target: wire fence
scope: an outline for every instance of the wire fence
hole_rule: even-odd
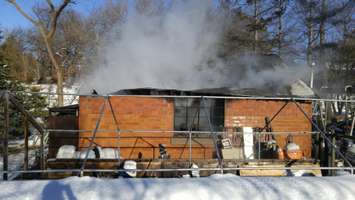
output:
[[[0,174],[40,174],[63,173],[68,173],[68,172],[81,174],[86,173],[94,172],[109,173],[132,172],[190,172],[197,169],[187,168],[149,169],[150,168],[142,169],[86,169],[84,165],[84,168],[76,169],[56,169],[34,170],[14,170],[0,171]],[[260,171],[281,170],[285,171],[290,170],[323,170],[342,171],[346,171],[352,175],[355,169],[351,166],[347,167],[328,167],[306,166],[281,167],[279,166],[256,166],[248,167],[244,166],[236,167],[225,167],[223,164],[218,167],[212,168],[207,168],[201,167],[196,170],[200,171],[204,171],[224,173],[227,171],[232,171],[249,170],[253,171],[258,170]],[[188,161],[189,165],[195,162],[194,158],[192,156],[192,140],[195,139],[192,135],[192,133],[203,134],[210,134],[210,132],[198,131],[162,131],[152,130],[152,132],[148,130],[126,130],[130,133],[165,133],[163,132],[171,133],[178,132],[186,135],[187,140],[186,145],[189,149],[189,157]],[[319,132],[313,132],[310,131],[306,132],[254,132],[252,133],[256,139],[262,135],[287,135],[291,134],[295,135],[314,134],[319,134]],[[246,158],[239,160],[234,160],[241,163],[245,162],[256,163],[261,163],[266,161],[260,157],[261,148],[256,148],[257,152],[254,153],[255,159]],[[93,159],[88,159],[88,156],[83,159],[79,159],[79,162],[87,162]],[[260,146],[260,140],[256,140],[255,147]],[[231,133],[225,132],[218,132],[219,135],[225,135]],[[242,135],[244,132],[235,132],[232,134],[238,135]],[[70,133],[73,133],[80,130],[66,130]],[[49,129],[45,131],[61,131],[63,130]],[[105,130],[104,131],[113,132],[116,130]],[[116,159],[117,164],[118,163],[123,160]],[[117,139],[117,137],[105,137],[108,138],[112,138]],[[114,162],[115,162],[115,159],[110,160]],[[91,131],[89,130],[81,130],[83,131]],[[151,135],[147,135],[147,137],[151,137]],[[123,139],[122,135],[119,139]],[[208,137],[212,140],[211,136]],[[91,136],[86,138],[92,138]],[[158,146],[154,147],[158,149]],[[104,159],[100,161],[106,161]]]
[[[96,128],[88,130],[46,129],[42,128],[46,135],[57,132],[62,133],[91,133],[91,136],[87,136],[81,135],[80,138],[87,139],[89,142],[83,163],[79,169],[21,170],[12,170],[14,171],[4,170],[0,172],[4,174],[13,173],[47,173],[72,172],[115,172],[113,173],[133,171],[122,169],[86,169],[85,166],[87,162],[90,151],[96,139],[117,139],[116,148],[120,149],[120,141],[125,138],[132,137],[137,137],[133,134],[144,134],[138,137],[163,137],[153,135],[160,133],[180,134],[182,137],[187,139],[185,145],[189,150],[188,155],[190,164],[193,163],[192,149],[194,144],[193,140],[197,138],[196,136],[206,137],[212,140],[219,164],[219,168],[200,168],[201,171],[217,171],[230,170],[295,170],[295,167],[242,167],[227,168],[223,167],[223,159],[219,149],[222,148],[217,145],[218,136],[226,136],[232,134],[233,136],[242,136],[245,132],[233,131],[219,131],[213,126],[206,101],[209,99],[242,100],[247,99],[258,100],[282,100],[286,102],[271,118],[270,123],[281,111],[289,102],[294,103],[304,115],[307,120],[314,126],[316,131],[289,131],[285,132],[261,131],[253,131],[253,136],[257,142],[255,145],[257,150],[254,154],[257,161],[261,161],[261,137],[270,135],[277,136],[303,135],[305,134],[321,136],[329,146],[336,151],[336,154],[342,158],[348,167],[313,167],[311,168],[303,167],[297,170],[305,169],[326,170],[349,170],[353,175],[353,169],[352,165],[343,154],[339,151],[338,147],[312,120],[297,102],[300,101],[313,101],[355,103],[355,100],[322,99],[316,98],[288,97],[238,96],[198,96],[194,95],[190,96],[178,95],[90,95],[68,94],[62,94],[76,97],[81,96],[86,96],[101,97],[105,99],[99,112],[99,116],[96,122]],[[140,130],[120,129],[119,125],[114,112],[110,101],[110,97],[138,97],[161,98],[168,98],[177,99],[181,98],[188,99],[200,99],[202,103],[191,114],[190,119],[192,122],[186,127],[187,131],[165,130]],[[100,121],[105,110],[105,106],[110,109],[115,121],[116,129],[110,130],[99,129]],[[197,114],[202,115],[206,118],[206,131],[195,131],[192,126],[196,118]],[[183,169],[133,169],[137,172],[172,171],[191,171],[191,168]],[[44,95],[57,95],[56,93],[36,92],[26,92]],[[99,133],[116,133],[116,136],[101,136],[96,134]],[[45,157],[45,153],[41,146],[41,158]],[[45,144],[44,140],[44,136],[41,140],[41,145]],[[244,161],[251,161],[248,157]],[[158,146],[151,145],[156,149]],[[72,136],[64,136],[69,138]],[[130,133],[133,135],[126,135]],[[265,126],[262,130],[266,128]]]
[[[20,170],[4,171],[0,171],[0,174],[4,175],[16,174],[20,175],[23,174],[45,174],[68,173],[73,173],[79,176],[83,176],[84,173],[104,173],[117,174],[121,173],[154,172],[171,172],[175,173],[182,172],[186,173],[195,172],[212,172],[213,174],[218,173],[222,174],[229,173],[234,173],[244,171],[244,172],[261,171],[279,171],[278,174],[283,174],[287,176],[302,176],[302,174],[296,175],[291,173],[297,173],[298,170],[305,174],[305,176],[321,176],[321,173],[312,173],[311,171],[317,170],[321,171],[322,170],[333,171],[338,172],[336,171],[342,172],[341,175],[345,175],[346,174],[350,175],[354,175],[354,167],[306,167],[304,166],[300,167],[294,166],[296,167],[266,167],[254,166],[252,167],[229,167],[207,168],[184,168],[146,169],[57,169],[35,170]],[[256,176],[255,175],[245,175],[248,176]],[[273,176],[272,174],[268,176]]]

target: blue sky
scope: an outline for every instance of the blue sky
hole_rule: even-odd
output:
[[[27,28],[32,26],[32,24],[20,14],[18,12],[14,7],[4,0],[0,0],[0,28],[3,29],[9,30],[20,27]],[[75,0],[76,4],[71,4],[70,6],[71,8],[80,12],[84,14],[89,12],[95,8],[103,4],[104,2],[110,0]],[[39,5],[46,5],[44,0],[17,0],[18,4],[28,13],[32,13],[31,10],[34,6]],[[121,0],[129,2],[128,3],[129,10],[133,4],[135,0]],[[57,5],[63,0],[51,0]],[[218,0],[209,0],[216,4],[217,4]]]
[[[31,27],[32,25],[23,16],[19,14],[15,8],[4,0],[0,0],[0,27],[3,28],[7,29],[11,29],[19,27]],[[70,5],[73,9],[77,10],[82,13],[88,13],[94,8],[98,6],[106,0],[77,0],[75,4]],[[40,5],[46,1],[43,0],[17,0],[21,7],[28,12],[31,12],[31,8],[36,5]],[[53,0],[54,4],[55,3],[61,2],[58,0]]]

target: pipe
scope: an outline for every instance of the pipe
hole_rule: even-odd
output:
[[[121,128],[120,132],[129,133],[149,133],[147,134],[156,133],[174,133],[189,134],[190,130],[185,131],[181,131],[163,130],[122,130]],[[316,131],[297,131],[283,132],[280,131],[276,132],[252,132],[254,133],[263,135],[274,134],[276,135],[281,134],[279,135],[286,134],[316,134],[320,132]],[[57,129],[45,129],[46,131],[53,132],[76,132],[74,133],[81,132],[91,132],[94,130],[77,130]],[[209,134],[212,132],[208,131],[191,131],[191,133],[202,134]],[[97,132],[114,132],[117,130],[97,130]],[[222,131],[215,131],[214,133],[219,134],[223,134],[227,132]],[[232,133],[240,135],[244,133],[240,132],[234,132]]]
[[[117,142],[118,156],[119,161],[120,159],[121,152],[120,149],[120,129],[119,127],[117,118],[112,105],[110,98],[108,96],[108,100],[107,98],[110,108],[114,121],[116,128],[117,138]]]
[[[60,169],[38,170],[26,170],[28,171],[22,170],[0,171],[0,174],[18,173],[22,174],[37,173],[52,173],[75,172],[109,172],[113,173],[124,172],[171,172],[171,171],[175,172],[190,171],[194,169],[188,168],[170,168],[168,169],[82,169],[84,170],[78,169]],[[355,169],[352,167],[296,167],[276,167],[272,166],[274,167],[230,167],[224,168],[222,169],[228,171],[231,170],[350,170],[350,171]],[[199,171],[220,171],[221,169],[222,168],[198,168]]]
[[[349,136],[352,136],[355,124],[355,117],[354,115],[352,122],[351,130],[350,131]]]

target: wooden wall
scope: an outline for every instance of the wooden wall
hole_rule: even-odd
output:
[[[76,132],[54,131],[50,131],[49,133],[48,146],[48,158],[55,158],[59,148],[63,145],[72,145],[76,146],[78,143],[78,133]],[[72,130],[77,130],[78,128],[78,117],[74,115],[70,115],[54,116],[50,115],[48,119],[48,127],[51,129]]]

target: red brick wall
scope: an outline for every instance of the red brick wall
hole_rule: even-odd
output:
[[[119,127],[122,131],[119,144],[122,158],[137,158],[139,152],[143,153],[143,158],[157,158],[159,154],[158,144],[164,144],[172,158],[189,158],[189,153],[188,142],[185,144],[171,144],[172,133],[158,133],[154,132],[148,133],[130,133],[123,130],[158,130],[172,131],[174,128],[174,104],[173,100],[163,98],[141,97],[123,97],[113,96],[110,100],[118,121]],[[265,116],[272,117],[283,105],[285,101],[261,100],[226,100],[225,109],[225,126],[228,128],[244,126],[259,127],[263,127],[265,124],[264,120]],[[297,107],[290,102],[272,123],[273,131],[311,131],[311,125],[297,108]],[[81,96],[79,102],[79,130],[93,130],[99,117],[100,107],[104,101],[104,97],[95,97]],[[105,147],[117,147],[118,143],[116,132],[98,132],[95,144]],[[194,144],[192,150],[192,158],[197,159],[205,159],[212,158],[214,154],[214,150],[212,145],[208,145]],[[115,130],[116,128],[110,108],[108,102],[98,130]],[[308,134],[300,136],[294,137],[294,141],[301,146],[307,156],[310,156],[311,148],[311,136]],[[91,132],[79,133],[79,148],[83,148],[89,146],[89,140],[82,137],[91,137]],[[311,103],[303,103],[302,106],[308,114],[311,114]],[[278,145],[284,145],[286,141],[286,136],[277,136]]]
[[[188,143],[179,145],[175,144],[171,144],[171,138],[173,133],[169,132],[163,133],[152,132],[148,133],[135,133],[124,131],[125,130],[160,131],[174,131],[174,102],[168,99],[162,98],[134,97],[121,97],[115,96],[109,98],[115,114],[117,118],[119,127],[122,130],[119,142],[122,158],[137,158],[140,151],[143,155],[143,158],[157,158],[159,155],[159,144],[164,144],[167,148],[168,153],[173,158],[189,158],[189,152]],[[104,103],[104,98],[100,97],[91,97],[81,96],[79,102],[80,106],[79,111],[79,126],[80,130],[93,130],[99,117],[100,107]],[[116,132],[98,132],[95,144],[104,147],[117,147],[118,143]],[[116,130],[115,123],[108,102],[98,130]],[[195,144],[192,151],[192,156],[197,159],[206,158],[211,158],[214,150],[209,147],[202,147]],[[79,148],[84,148],[88,146],[90,141],[82,137],[92,137],[92,132],[80,133]],[[103,137],[112,137],[110,138],[101,138]]]
[[[248,126],[251,127],[265,127],[265,117],[272,118],[285,103],[285,101],[267,100],[226,100],[225,107],[225,127],[228,128]],[[290,102],[277,116],[271,123],[274,132],[299,131],[311,131],[311,124],[297,107],[294,103]],[[293,137],[293,141],[301,147],[307,157],[311,157],[311,134],[302,133],[304,134]],[[310,117],[312,113],[312,106],[311,102],[300,103],[301,106]],[[282,148],[286,143],[287,135],[280,135],[275,137],[277,142]]]

